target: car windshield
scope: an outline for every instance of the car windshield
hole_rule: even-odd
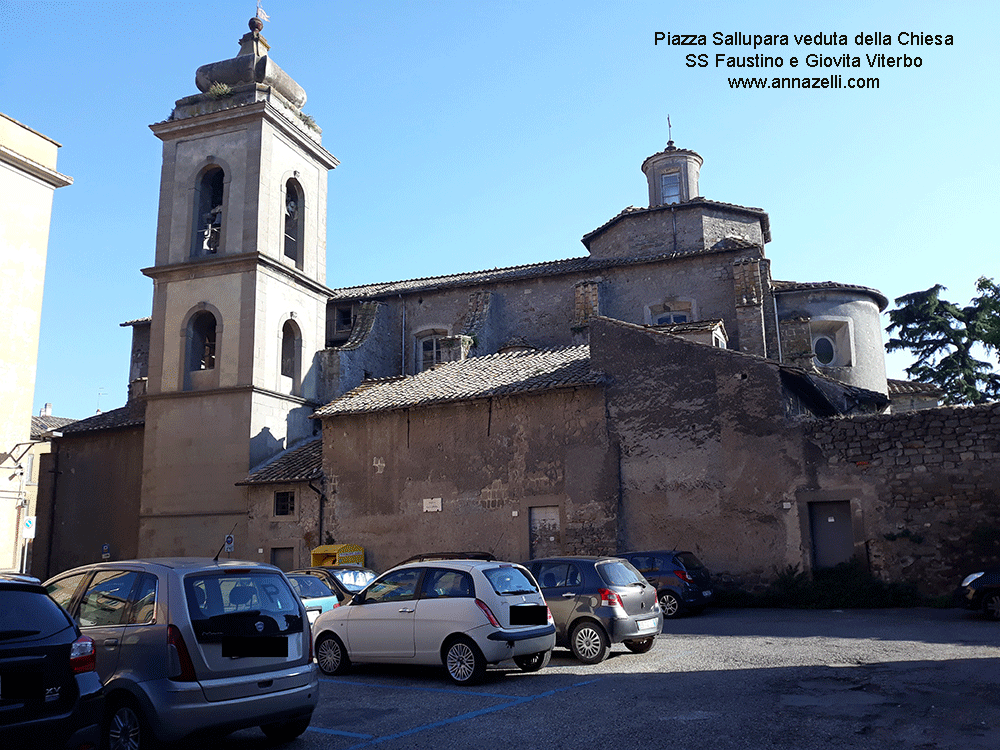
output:
[[[484,569],[483,573],[495,591],[499,595],[508,595],[534,593],[539,593],[535,585],[521,568],[510,565],[502,565],[497,567]]]
[[[316,598],[333,596],[335,593],[325,581],[311,575],[288,576],[293,588],[301,598]]]
[[[610,560],[610,561],[599,563],[597,569],[601,577],[608,585],[615,586],[625,586],[645,583],[642,575],[629,562],[622,560]]]
[[[705,567],[693,553],[687,552],[676,553],[676,557],[686,569],[692,569]]]
[[[374,572],[368,569],[337,569],[330,571],[337,580],[348,590],[352,592],[358,592],[370,583],[376,577]]]

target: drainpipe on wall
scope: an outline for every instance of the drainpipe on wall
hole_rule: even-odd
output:
[[[399,297],[401,305],[401,367],[400,376],[405,375],[405,343],[406,339],[405,330],[405,301],[400,293]]]
[[[774,310],[774,315],[776,330],[776,338],[777,346],[778,362],[783,362],[783,357],[780,338],[780,325],[778,317],[777,304],[777,299],[772,287],[772,298]]]
[[[318,525],[318,546],[322,546],[325,542],[323,536],[323,529],[324,509],[326,497],[326,493],[313,485],[312,481],[308,481],[308,487],[311,489],[318,495],[319,502]]]

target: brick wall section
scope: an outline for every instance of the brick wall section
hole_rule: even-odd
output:
[[[859,495],[874,493],[874,501],[862,505],[866,552],[873,572],[886,580],[911,582],[928,594],[942,595],[951,592],[968,572],[1000,566],[1000,472],[996,471],[1000,457],[1000,403],[973,407],[942,407],[918,412],[815,422],[807,430],[807,440],[820,449],[815,478],[822,487],[856,487]]]
[[[810,323],[809,318],[797,318],[781,321],[780,328],[780,336],[782,360],[786,364],[809,369],[813,369],[813,359]]]
[[[600,314],[599,305],[599,282],[593,281],[582,281],[575,285],[574,325],[584,325],[594,316]]]

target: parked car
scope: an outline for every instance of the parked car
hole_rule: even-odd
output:
[[[341,602],[351,598],[374,580],[377,574],[373,571],[361,565],[345,564],[305,568],[289,571],[294,574],[307,574],[321,579],[335,591]]]
[[[660,604],[665,618],[673,618],[688,613],[700,613],[712,601],[713,595],[710,572],[693,553],[684,551],[661,551],[630,552],[620,556],[632,563],[645,579],[656,587]]]
[[[655,590],[629,562],[619,558],[607,557],[566,556],[532,560],[528,565],[540,587],[555,621],[557,645],[567,647],[579,661],[590,664],[597,663],[608,657],[612,643],[623,643],[632,653],[646,653],[653,647],[656,635],[662,631],[663,621]]]
[[[307,729],[318,698],[318,674],[312,659],[310,631],[304,607],[279,568],[258,563],[204,558],[167,558],[98,563],[66,571],[45,583],[46,591],[75,619],[82,632],[97,643],[96,670],[104,686],[107,706],[102,729],[103,746],[112,750],[139,750],[159,741],[176,741],[199,730],[222,734],[257,725],[271,738],[288,741]]]
[[[386,572],[346,603],[319,616],[314,628],[317,661],[324,674],[343,674],[352,663],[365,662],[435,665],[444,665],[449,678],[457,684],[474,684],[482,680],[488,666],[511,658],[522,671],[533,672],[547,665],[554,645],[555,629],[545,601],[528,571],[516,563],[479,560],[434,560],[401,565]]]
[[[104,710],[103,688],[95,669],[95,644],[46,593],[38,579],[11,573],[0,573],[0,747],[11,750],[18,748],[65,748],[71,750],[96,747],[99,741],[99,729]]]
[[[981,609],[988,618],[995,620],[1000,620],[1000,570],[992,570],[973,573],[966,577],[955,592],[953,597],[956,605],[974,610]]]
[[[310,624],[314,623],[320,614],[333,608],[341,602],[342,598],[330,587],[325,578],[315,576],[304,573],[287,573],[287,577],[293,589],[305,605],[306,611]]]

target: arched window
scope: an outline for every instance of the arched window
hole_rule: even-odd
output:
[[[195,257],[216,254],[220,250],[223,221],[224,173],[220,167],[211,167],[203,173],[197,187],[194,211],[194,235],[191,256]]]
[[[283,251],[285,256],[295,262],[297,266],[301,266],[303,254],[303,193],[300,185],[293,179],[289,179],[286,183],[283,231]]]
[[[282,325],[280,351],[280,373],[283,383],[283,389],[293,394],[298,393],[301,376],[301,356],[302,348],[301,333],[296,323],[292,320],[288,320]]]
[[[188,371],[211,370],[215,369],[216,357],[216,318],[211,312],[201,311],[192,317],[190,323],[189,339],[190,345],[188,361]]]

